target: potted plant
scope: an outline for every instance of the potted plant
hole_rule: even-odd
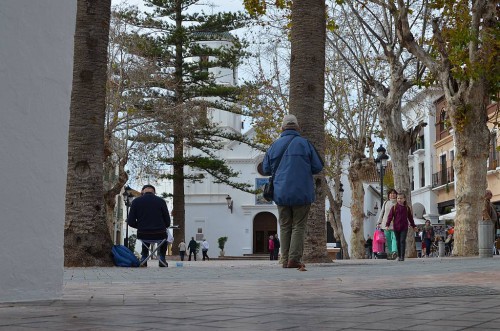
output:
[[[228,237],[226,236],[222,237],[219,237],[218,240],[218,247],[219,247],[221,251],[220,252],[220,256],[222,256],[222,258],[225,254],[224,249],[226,241],[227,243]]]

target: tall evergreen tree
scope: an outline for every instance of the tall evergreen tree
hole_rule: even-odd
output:
[[[235,84],[234,71],[243,55],[243,42],[229,33],[244,25],[247,17],[240,13],[223,13],[209,14],[193,12],[193,6],[199,4],[200,0],[148,0],[144,2],[153,10],[142,13],[135,9],[122,10],[120,16],[141,29],[141,33],[135,32],[136,42],[139,47],[133,51],[134,55],[155,60],[158,70],[140,91],[143,95],[142,101],[134,106],[146,117],[151,119],[151,129],[149,134],[134,138],[146,144],[162,143],[171,147],[157,159],[162,163],[172,166],[173,172],[164,177],[173,180],[173,221],[180,228],[176,235],[177,241],[185,237],[185,197],[184,186],[185,180],[203,180],[203,178],[187,176],[184,171],[185,165],[209,173],[218,183],[224,183],[239,189],[250,191],[250,185],[238,183],[232,181],[238,174],[228,167],[225,162],[217,157],[217,151],[229,140],[244,141],[244,137],[230,128],[221,128],[209,118],[216,109],[232,112],[240,112],[234,105],[240,91]],[[228,84],[219,84],[219,80],[224,80]]]

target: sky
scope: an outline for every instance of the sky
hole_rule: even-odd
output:
[[[243,0],[201,0],[199,4],[208,4],[212,3],[215,11],[239,11],[237,10],[243,11],[244,7],[243,6]],[[122,3],[127,3],[131,5],[136,5],[140,8],[143,8],[142,4],[145,2],[142,0],[112,0],[112,5],[116,5]],[[204,7],[210,8],[208,5]]]

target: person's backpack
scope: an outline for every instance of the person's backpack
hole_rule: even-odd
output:
[[[125,267],[137,267],[141,264],[140,263],[139,259],[135,256],[131,250],[126,247],[122,245],[114,245],[112,248],[112,252],[114,263],[116,266]]]

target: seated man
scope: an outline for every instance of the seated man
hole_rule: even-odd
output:
[[[168,209],[165,201],[161,198],[156,196],[154,186],[150,185],[144,185],[141,192],[142,196],[133,200],[127,221],[130,226],[137,229],[137,238],[145,240],[161,240],[167,238],[167,229],[170,225],[170,218]],[[167,265],[165,258],[167,246],[167,242],[159,248],[160,261],[164,262],[165,266],[160,262],[160,267],[168,266]],[[141,254],[142,258],[141,262],[145,260],[149,254],[148,249],[143,245]],[[145,245],[149,247],[149,243]]]

